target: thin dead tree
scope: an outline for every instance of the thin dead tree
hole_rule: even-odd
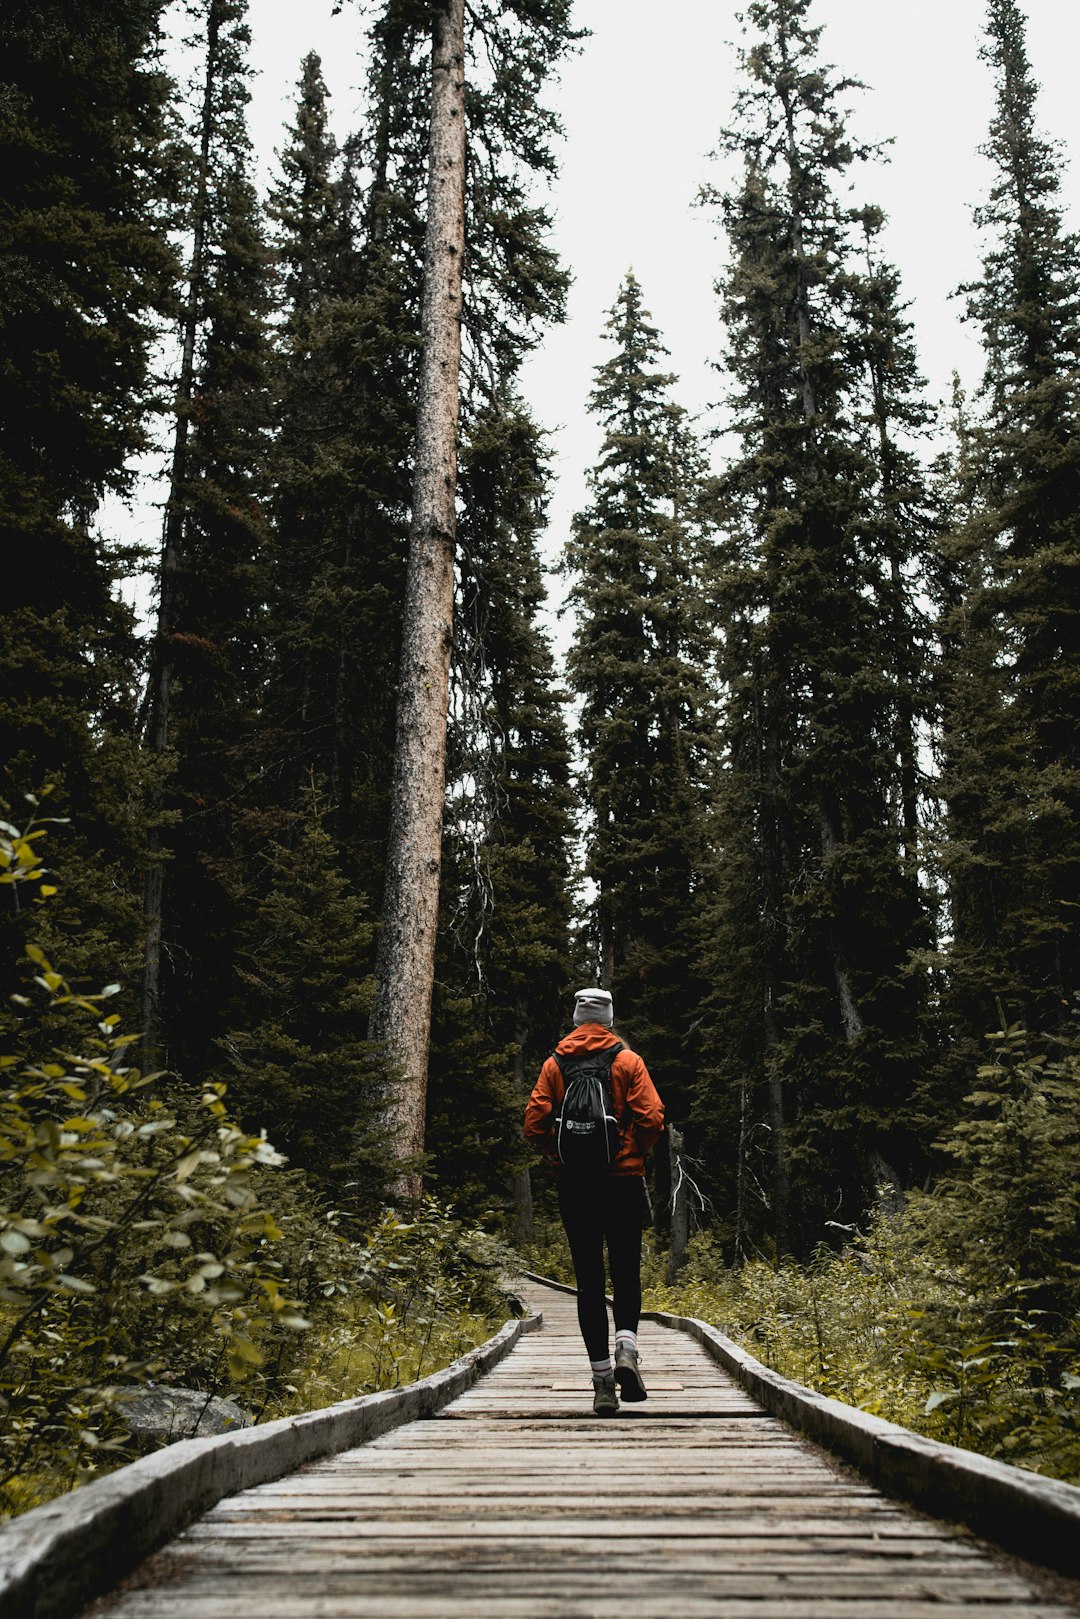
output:
[[[403,627],[387,873],[371,1035],[381,1042],[401,1075],[388,1120],[391,1149],[406,1166],[397,1191],[411,1201],[421,1193],[419,1164],[424,1150],[428,1054],[439,894],[446,769],[446,743],[453,614],[466,165],[464,49],[464,0],[447,0],[436,15],[433,31],[430,131],[419,388],[407,582]]]

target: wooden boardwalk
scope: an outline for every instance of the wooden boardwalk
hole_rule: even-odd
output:
[[[223,1501],[90,1611],[110,1619],[436,1619],[777,1619],[972,1619],[1066,1619],[1077,1610],[1057,1604],[965,1533],[923,1518],[858,1481],[762,1410],[688,1336],[643,1323],[640,1346],[649,1402],[623,1408],[616,1419],[595,1419],[572,1297],[529,1283],[521,1289],[546,1323],[479,1384],[431,1420],[413,1422],[369,1444]]]

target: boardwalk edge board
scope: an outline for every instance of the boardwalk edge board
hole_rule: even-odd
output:
[[[1072,1574],[1080,1573],[1080,1488],[926,1437],[810,1389],[767,1368],[734,1341],[701,1320],[659,1311],[642,1311],[642,1318],[691,1335],[747,1392],[776,1417],[853,1465],[886,1493],[905,1500],[939,1518],[960,1523],[1031,1561]],[[575,1288],[523,1271],[522,1276],[571,1295]]]
[[[718,1330],[699,1320],[651,1310],[644,1318],[690,1334],[750,1394],[778,1418],[855,1466],[888,1494],[899,1497],[937,1517],[958,1522],[1030,1560],[1070,1573],[1080,1572],[1080,1488],[924,1436],[808,1388],[769,1369]]]
[[[280,1478],[312,1461],[364,1444],[409,1421],[430,1417],[467,1390],[510,1352],[521,1335],[541,1327],[542,1315],[532,1314],[510,1320],[497,1334],[439,1372],[402,1388],[339,1402],[331,1406],[224,1435],[180,1441],[12,1520],[0,1529],[0,1619],[68,1619],[225,1496]]]

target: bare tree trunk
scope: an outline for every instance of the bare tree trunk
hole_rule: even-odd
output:
[[[511,1188],[515,1215],[515,1234],[520,1241],[531,1241],[534,1234],[534,1213],[530,1170],[527,1164],[514,1174]],[[514,1059],[515,1090],[523,1106],[529,1094],[529,1087],[526,1082],[524,1062],[525,1016],[519,1007],[516,1049]]]
[[[750,1148],[750,1079],[745,1073],[740,1082],[740,1107],[738,1152],[736,1168],[736,1213],[734,1243],[734,1268],[740,1268],[749,1258],[749,1211],[748,1207],[749,1179],[748,1155]]]
[[[850,975],[838,940],[833,939],[832,950],[834,974],[845,1034],[846,1043],[851,1046],[865,1033],[865,1025],[851,985]],[[829,812],[823,808],[819,810],[819,820],[823,857],[826,865],[835,858],[839,840]]]
[[[762,986],[762,1007],[767,1113],[770,1135],[770,1185],[771,1209],[777,1258],[782,1258],[789,1249],[790,1170],[788,1163],[783,1070],[780,1058],[780,1033],[777,1026],[779,987],[776,957],[777,941],[783,934],[783,836],[778,817],[782,779],[778,730],[772,703],[768,703],[759,723],[763,734],[762,755],[762,882],[768,943],[765,955],[765,980]]]
[[[391,1149],[412,1166],[399,1181],[399,1193],[413,1201],[422,1190],[418,1162],[424,1150],[428,1052],[441,861],[449,671],[452,636],[465,185],[464,0],[446,0],[434,23],[421,354],[412,514],[403,631],[387,875],[371,1035],[383,1043],[402,1076],[388,1119]]]
[[[173,671],[172,651],[178,574],[182,556],[186,515],[183,487],[186,477],[190,409],[194,387],[194,360],[205,266],[209,161],[213,116],[213,92],[219,57],[220,16],[218,6],[211,3],[207,16],[206,65],[202,107],[191,266],[183,314],[181,363],[175,405],[177,415],[170,471],[169,498],[165,513],[160,564],[158,612],[146,695],[144,737],[151,755],[162,756],[169,744]],[[161,827],[162,797],[160,779],[154,779],[151,795],[144,898],[145,943],[142,994],[143,1068],[155,1068],[162,1059],[161,964],[164,933],[164,853]]]
[[[677,1126],[669,1125],[668,1130],[671,1171],[671,1230],[667,1270],[667,1280],[669,1284],[673,1283],[678,1271],[685,1262],[689,1236],[689,1190],[683,1162],[683,1133]]]
[[[347,627],[343,625],[338,630],[337,666],[335,671],[333,713],[333,733],[331,741],[331,777],[333,801],[333,813],[339,839],[344,843],[348,838],[352,824],[352,810],[354,783],[355,750],[352,732],[352,659],[355,655]],[[348,535],[342,560],[344,575],[349,575],[353,557],[353,535],[359,523],[355,509],[350,518]]]
[[[777,1260],[782,1259],[789,1251],[790,1172],[787,1151],[787,1137],[784,1110],[784,1084],[779,1052],[779,1038],[775,1022],[773,985],[766,985],[764,1014],[766,1053],[766,1088],[768,1119],[770,1132],[771,1184],[772,1211]]]
[[[515,1236],[522,1242],[530,1242],[535,1234],[534,1211],[530,1168],[525,1166],[514,1174],[511,1189],[514,1207]]]

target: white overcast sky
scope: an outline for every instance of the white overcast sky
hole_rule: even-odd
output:
[[[558,481],[552,508],[551,547],[559,547],[571,513],[585,501],[584,471],[596,458],[600,436],[584,409],[594,365],[606,355],[598,333],[624,273],[633,267],[680,380],[675,396],[693,413],[705,412],[724,386],[711,365],[723,346],[712,285],[724,259],[715,219],[692,204],[699,184],[724,178],[708,155],[730,110],[738,78],[734,43],[739,37],[736,0],[576,0],[575,21],[592,35],[564,68],[550,95],[565,124],[560,176],[549,198],[555,217],[554,244],[574,274],[567,324],[551,332],[525,372],[524,389],[540,421],[554,432]],[[944,398],[954,368],[973,386],[980,366],[976,335],[961,325],[953,289],[978,269],[978,246],[970,209],[987,191],[988,167],[978,154],[992,108],[990,71],[978,58],[984,0],[817,0],[813,19],[824,25],[822,56],[869,87],[854,96],[856,133],[870,139],[892,139],[890,162],[861,169],[859,199],[879,203],[889,216],[886,250],[902,271],[930,393]],[[300,60],[310,48],[320,52],[331,96],[332,123],[339,137],[355,126],[360,102],[362,28],[358,8],[348,2],[335,18],[329,0],[250,0],[255,82],[249,123],[262,174],[271,173],[285,122],[291,119]],[[1076,141],[1080,0],[1025,0],[1033,71],[1042,88],[1040,125],[1069,151]],[[1069,169],[1065,180],[1072,222],[1080,226],[1080,175]]]

